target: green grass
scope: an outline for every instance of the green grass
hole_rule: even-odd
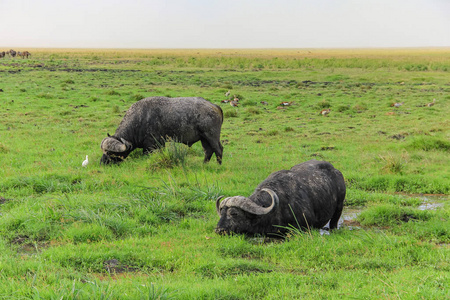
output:
[[[30,60],[0,60],[0,138],[0,298],[35,299],[295,299],[303,298],[328,299],[446,299],[449,290],[450,194],[449,164],[449,52],[441,49],[340,50],[123,50],[35,49]],[[362,211],[356,218],[328,236],[314,230],[303,233],[293,230],[285,240],[215,235],[214,229],[218,221],[214,200],[219,196],[250,195],[256,186],[272,172],[289,167],[310,159],[328,160],[342,172],[347,184],[346,209],[357,208]],[[169,140],[164,148],[146,157],[136,150],[119,166],[100,166],[100,142],[108,133],[113,134],[127,109],[136,101],[149,96],[201,96],[222,107],[225,117],[221,137],[224,148],[223,165],[217,165],[214,156],[209,164],[203,164],[204,155],[200,143],[187,147]],[[421,194],[441,194],[437,201],[443,204],[427,212],[417,208],[424,200]],[[238,108],[221,103],[228,89],[241,100]],[[324,107],[332,110],[326,118],[319,113]],[[87,154],[90,162],[86,169],[80,165]],[[282,101],[293,102],[289,107],[279,108]],[[405,102],[400,108],[390,106],[396,102]],[[425,107],[434,100],[435,106]]]

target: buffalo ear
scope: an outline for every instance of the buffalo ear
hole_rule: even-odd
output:
[[[126,146],[126,150],[128,150],[132,148],[132,144],[126,140],[122,138],[120,139],[122,143]]]

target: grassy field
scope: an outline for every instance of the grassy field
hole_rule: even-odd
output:
[[[450,48],[436,49],[270,50],[148,50],[26,49],[32,53],[31,60],[4,58],[0,63],[0,298],[9,299],[396,299],[448,299],[450,287],[450,123]],[[342,172],[347,184],[346,211],[358,211],[357,217],[344,221],[339,230],[329,235],[316,230],[302,233],[294,231],[283,240],[215,235],[214,229],[218,221],[214,200],[219,196],[250,195],[256,186],[272,172],[290,167],[310,159],[327,160]],[[224,148],[223,164],[203,163],[203,153],[200,143],[190,148],[171,142],[167,148],[146,157],[137,150],[119,166],[100,166],[100,142],[108,133],[113,134],[131,103],[150,96],[200,96],[222,107],[225,117],[221,137]],[[229,90],[241,99],[237,108],[221,102]],[[90,162],[86,169],[80,165],[87,154]],[[322,116],[319,111],[330,108],[330,115]],[[398,109],[393,103],[403,103]],[[286,101],[290,106],[279,106]]]

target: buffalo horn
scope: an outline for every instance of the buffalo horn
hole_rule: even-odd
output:
[[[118,153],[125,152],[127,149],[128,148],[126,144],[115,139],[111,137],[107,137],[103,139],[101,143],[101,149],[105,152],[109,151]]]
[[[272,204],[268,207],[263,207],[255,203],[248,198],[240,196],[226,198],[219,206],[220,198],[217,200],[216,205],[218,212],[220,212],[220,209],[225,206],[230,207],[237,207],[249,213],[257,215],[264,215],[270,213],[277,205],[278,207],[279,199],[274,190],[266,189],[265,188],[260,191],[264,191],[270,194],[272,199]]]
[[[222,196],[218,197],[216,201],[216,210],[219,216],[220,216],[220,201],[223,197],[224,198],[223,194]]]

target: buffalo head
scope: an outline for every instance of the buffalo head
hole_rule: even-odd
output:
[[[225,198],[222,202],[223,195],[216,200],[216,208],[220,218],[219,222],[215,231],[219,234],[228,234],[232,232],[237,233],[248,233],[255,232],[255,229],[261,226],[266,226],[265,217],[277,208],[279,204],[279,198],[273,190],[264,188],[260,191],[265,191],[271,196],[272,202],[270,206],[266,207],[259,205],[248,198],[247,197],[239,196]]]
[[[102,157],[100,161],[101,164],[108,164],[112,163],[116,164],[119,163],[125,159],[133,149],[132,144],[124,139],[115,137],[108,134],[108,137],[104,138],[101,143],[101,148],[103,152]]]

